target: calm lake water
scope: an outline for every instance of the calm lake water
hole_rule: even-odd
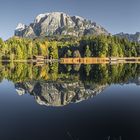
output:
[[[140,65],[136,64],[121,64],[111,65],[107,64],[97,65],[61,65],[56,63],[52,64],[47,64],[43,66],[33,64],[11,63],[9,64],[0,64],[0,73],[1,71],[0,80],[1,80],[0,87],[0,139],[3,140],[73,140],[123,140],[133,139],[131,140],[140,139],[138,136],[140,132]]]

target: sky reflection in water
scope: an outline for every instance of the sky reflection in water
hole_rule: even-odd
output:
[[[139,65],[111,66],[93,66],[87,70],[85,66],[82,65],[79,69],[75,69],[75,67],[67,68],[70,66],[58,65],[53,71],[48,65],[46,68],[30,66],[23,66],[24,65],[13,65],[12,70],[9,65],[4,65],[2,73],[0,87],[0,138],[6,140],[12,139],[17,140],[15,139],[26,140],[24,139],[42,140],[46,139],[53,140],[64,139],[68,140],[75,139],[73,140],[90,139],[100,140],[109,139],[136,139],[139,133],[140,127],[140,90]],[[34,77],[26,73],[26,70],[30,71],[30,67],[35,71],[31,72]],[[46,81],[46,75],[44,74],[42,69],[44,69],[48,76]],[[23,67],[25,72],[19,71]],[[16,74],[18,76],[11,77]],[[9,73],[13,70],[13,73]],[[36,77],[34,76],[36,71]]]

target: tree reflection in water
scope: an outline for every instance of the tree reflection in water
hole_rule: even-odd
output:
[[[38,66],[33,64],[17,63],[10,63],[8,64],[1,64],[0,67],[1,77],[0,75],[1,82],[3,79],[7,79],[15,83],[15,87],[18,94],[21,95],[28,93],[28,94],[33,95],[38,104],[42,105],[53,106],[62,106],[67,105],[71,103],[76,103],[93,97],[101,93],[107,87],[112,84],[121,84],[133,82],[133,83],[140,84],[140,65],[136,64],[121,64],[111,65],[107,64],[97,65],[63,65],[56,63],[49,63],[42,66]]]

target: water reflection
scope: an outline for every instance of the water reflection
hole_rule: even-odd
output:
[[[11,63],[9,64],[0,64],[0,70],[1,74],[0,77],[1,81],[0,88],[0,96],[1,94],[0,103],[1,103],[0,108],[0,138],[3,140],[23,140],[27,139],[34,140],[42,140],[46,139],[53,140],[79,140],[130,140],[128,139],[135,140],[139,133],[140,127],[140,74],[140,65],[136,64],[98,65],[61,65],[57,63],[40,66],[36,64]]]
[[[140,85],[140,65],[136,64],[123,64],[111,65],[107,64],[97,65],[63,65],[56,63],[51,63],[41,66],[33,64],[17,63],[11,63],[7,64],[1,64],[0,69],[1,74],[0,78],[2,82],[3,79],[7,79],[14,82],[16,91],[20,95],[29,94],[33,96],[38,104],[42,105],[51,106],[63,106],[67,105],[71,103],[76,103],[92,98],[98,94],[103,93],[104,89],[108,87],[112,84],[122,84],[135,83],[136,85]]]
[[[41,105],[54,106],[62,106],[66,105],[70,103],[76,103],[93,97],[102,92],[107,85],[103,85],[97,86],[93,88],[85,86],[82,82],[72,82],[68,83],[60,82],[41,82],[35,81],[31,83],[30,82],[20,83],[15,84],[15,86],[16,90],[19,95],[22,95],[26,93],[29,93],[34,96],[37,103]]]

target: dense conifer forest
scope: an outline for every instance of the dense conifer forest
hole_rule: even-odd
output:
[[[77,57],[136,57],[140,56],[140,44],[136,42],[131,42],[126,39],[122,39],[118,37],[114,36],[110,36],[100,35],[98,36],[84,36],[80,38],[78,38],[70,36],[59,36],[47,37],[43,38],[31,39],[15,37],[11,38],[4,42],[1,38],[0,41],[0,59],[20,60],[24,60],[31,59],[35,56],[42,56],[47,59],[53,59]]]

